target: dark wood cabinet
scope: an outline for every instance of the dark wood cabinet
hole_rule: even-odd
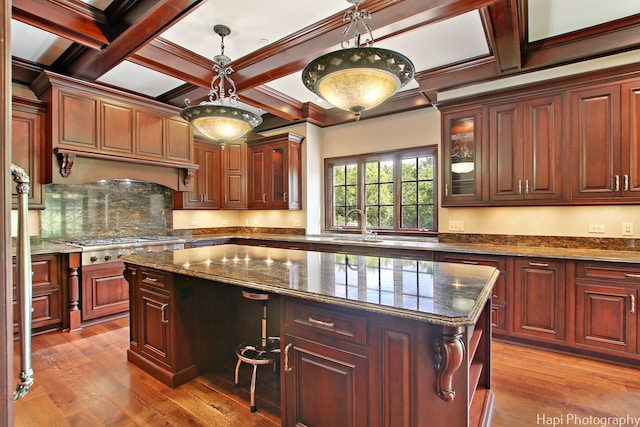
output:
[[[562,120],[562,97],[557,95],[530,100],[493,105],[488,107],[489,117],[488,131],[489,137],[489,201],[534,200],[563,201],[562,185],[563,181],[562,156],[563,129]]]
[[[571,92],[570,101],[570,135],[572,163],[571,178],[571,199],[607,199],[616,197],[620,194],[621,184],[621,129],[620,124],[621,112],[620,89],[619,85],[606,85]]]
[[[628,199],[636,199],[640,197],[640,87],[640,80],[635,80],[622,85],[622,112],[623,114],[621,138],[622,147],[621,151],[622,159],[621,163],[622,171],[622,195]]]
[[[48,255],[32,255],[32,324],[33,332],[41,332],[46,330],[61,329],[63,325],[65,291],[61,255],[52,254]],[[17,301],[13,299],[14,333],[18,331],[17,319],[19,319]],[[13,294],[15,299],[16,291],[15,280],[17,276],[16,264],[14,259],[13,270]]]
[[[283,425],[312,426],[368,426],[368,400],[367,357],[287,334],[283,337],[286,343],[287,361],[284,367],[286,371],[283,397],[287,403],[284,407]]]
[[[612,354],[627,353],[638,354],[638,349],[639,318],[636,306],[640,288],[640,267],[609,263],[597,263],[581,262],[576,265],[576,343],[577,347],[607,352]]]
[[[247,169],[246,165],[247,161],[246,146],[246,142],[235,142],[233,143],[228,143],[222,151],[222,208],[227,209],[246,209],[248,205],[247,200]]]
[[[566,264],[562,261],[538,258],[516,258],[514,262],[513,335],[539,340],[558,342],[566,342],[567,306]]]
[[[221,191],[221,172],[222,150],[220,146],[209,143],[196,141],[194,144],[194,161],[199,167],[192,182],[192,191],[174,193],[174,209],[220,209],[222,196]]]
[[[42,152],[44,148],[44,128],[46,111],[40,102],[14,97],[12,104],[12,155],[11,162],[24,170],[30,178],[30,192],[28,198],[29,209],[45,207],[42,162]],[[17,210],[17,193],[14,182],[12,185],[12,207]]]
[[[443,262],[456,263],[472,265],[485,265],[493,267],[499,270],[500,274],[493,288],[492,301],[492,330],[495,335],[505,335],[509,333],[510,329],[507,320],[512,318],[511,311],[514,307],[510,307],[508,301],[512,300],[512,289],[513,285],[512,268],[509,267],[513,261],[504,256],[476,254],[450,253],[443,253],[441,252],[437,254],[437,262]]]
[[[103,320],[117,316],[127,315],[129,308],[129,285],[123,275],[124,265],[122,262],[112,262],[95,265],[87,265],[82,267],[82,297],[81,314],[83,322],[90,321]]]
[[[301,209],[301,179],[302,175],[301,164],[301,144],[304,137],[291,133],[250,140],[249,145],[249,164],[248,179],[249,209]]]
[[[442,172],[444,189],[443,206],[465,205],[478,203],[483,201],[482,160],[482,145],[483,135],[482,131],[483,113],[483,108],[470,108],[450,111],[442,114],[442,131],[443,161]]]
[[[71,154],[79,156],[114,159],[161,166],[187,167],[193,166],[193,133],[189,124],[178,116],[179,110],[161,103],[133,95],[114,91],[98,84],[90,83],[44,71],[34,82],[31,87],[38,97],[46,103],[49,107],[45,129],[49,134],[47,141],[47,154]]]

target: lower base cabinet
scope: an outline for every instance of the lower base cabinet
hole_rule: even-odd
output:
[[[640,338],[640,318],[637,312],[637,301],[640,294],[640,268],[630,265],[607,263],[594,263],[582,262],[577,264],[576,273],[576,346],[583,349],[594,350],[617,355],[638,354]]]
[[[513,327],[513,335],[531,339],[555,342],[566,342],[567,306],[566,266],[565,262],[550,259],[528,258],[519,258],[514,261],[514,293],[513,308],[514,312]]]
[[[124,265],[121,261],[102,264],[82,266],[82,304],[81,309],[83,322],[90,321],[95,321],[102,318],[112,318],[118,315],[125,315],[129,310],[129,285],[123,275]]]
[[[61,329],[63,325],[64,307],[64,278],[62,268],[62,255],[54,254],[32,255],[32,267],[32,328],[35,333],[47,330]],[[17,318],[19,319],[17,300],[13,300],[14,333],[18,332]],[[13,270],[13,291],[14,299],[17,293],[15,280],[17,276],[16,264],[14,259]]]

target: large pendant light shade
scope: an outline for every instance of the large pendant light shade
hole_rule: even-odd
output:
[[[329,53],[315,59],[306,66],[302,73],[302,81],[308,89],[320,96],[335,107],[344,110],[353,112],[358,120],[363,111],[371,109],[381,104],[394,94],[414,77],[414,66],[407,57],[392,50],[372,47],[373,39],[370,28],[362,19],[370,19],[369,11],[357,9],[362,0],[346,0],[355,5],[354,11],[347,11],[342,20],[351,22],[343,33],[342,50]],[[359,25],[363,25],[371,37],[365,47],[360,47],[360,36]],[[356,47],[343,48],[350,43],[345,38],[352,27],[355,29]]]
[[[214,30],[222,39],[221,47],[222,53],[215,56],[213,69],[217,74],[213,77],[209,94],[209,100],[196,105],[191,106],[188,98],[185,102],[188,106],[181,111],[181,116],[188,121],[201,133],[206,137],[224,147],[226,143],[239,139],[262,123],[262,118],[257,114],[240,106],[235,84],[229,76],[233,71],[230,65],[230,58],[224,55],[224,37],[230,34],[230,29],[223,25],[215,25]],[[231,87],[225,92],[225,82]]]

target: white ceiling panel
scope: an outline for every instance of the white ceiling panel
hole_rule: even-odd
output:
[[[68,40],[13,19],[11,21],[11,52],[12,56],[47,65],[50,65],[73,43]]]
[[[225,38],[225,54],[234,61],[250,53],[324,19],[329,16],[349,8],[351,4],[344,0],[325,0],[312,2],[308,1],[274,0],[249,0],[241,2],[209,0],[162,34],[160,36],[209,59],[220,53],[220,37],[213,32],[213,26],[217,24],[227,25],[231,30],[231,34]]]
[[[528,0],[529,41],[535,41],[567,33],[640,13],[640,0]]]
[[[132,91],[154,97],[156,97],[185,83],[185,82],[172,77],[138,65],[128,61],[124,61],[102,76],[97,80],[100,82],[123,88]]]

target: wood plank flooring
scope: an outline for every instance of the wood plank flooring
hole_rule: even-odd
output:
[[[30,392],[14,405],[15,426],[204,426],[271,427],[279,425],[278,390],[278,377],[267,368],[258,374],[258,413],[250,413],[248,387],[234,388],[231,365],[218,372],[211,372],[175,389],[168,388],[125,360],[129,337],[128,317],[88,327],[73,333],[59,332],[40,335],[33,338],[33,365],[35,372],[35,383]],[[584,422],[609,417],[640,417],[640,369],[610,364],[506,343],[494,342],[493,381],[496,396],[493,427],[526,427],[540,425],[550,426],[554,416],[558,426],[585,425],[595,426],[600,424]],[[244,370],[240,381],[247,385],[250,377],[249,370]]]

